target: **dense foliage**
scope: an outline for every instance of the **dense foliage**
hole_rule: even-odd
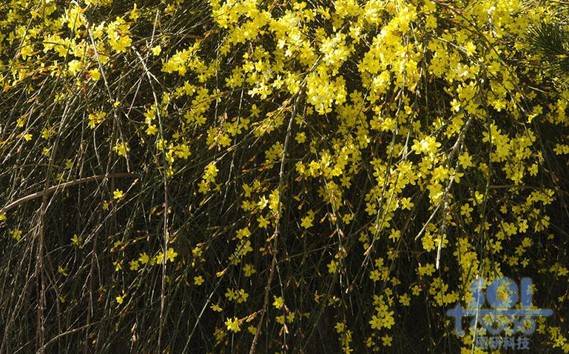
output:
[[[568,39],[565,29],[566,5],[555,1],[521,0],[316,0],[294,1],[260,0],[5,0],[0,10],[0,352],[211,352],[440,352],[484,352],[472,346],[483,329],[457,337],[445,310],[472,299],[469,289],[472,280],[530,276],[536,286],[534,304],[555,311],[552,317],[540,319],[531,346],[537,352],[569,351],[568,299],[569,193]]]

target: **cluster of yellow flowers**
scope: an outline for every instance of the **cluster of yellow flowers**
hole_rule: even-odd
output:
[[[211,336],[218,347],[232,345],[234,335],[249,341],[274,327],[250,324],[247,332],[240,327],[255,321],[274,321],[279,325],[270,344],[285,349],[290,336],[301,339],[310,332],[305,326],[319,322],[307,312],[333,313],[339,347],[347,354],[358,348],[380,351],[395,344],[396,326],[409,320],[407,315],[423,296],[441,316],[435,316],[445,337],[444,308],[470,300],[469,283],[476,277],[492,278],[509,273],[549,274],[552,279],[567,281],[567,263],[550,264],[539,258],[547,252],[563,253],[551,246],[563,236],[550,213],[563,183],[548,159],[569,155],[567,104],[569,91],[534,64],[541,58],[529,48],[527,28],[556,17],[556,6],[542,1],[502,0],[456,1],[430,0],[355,0],[317,1],[204,0],[196,10],[187,0],[163,1],[155,7],[139,9],[135,1],[91,0],[64,2],[53,0],[9,0],[7,10],[0,9],[0,87],[7,96],[40,88],[51,79],[66,83],[42,109],[52,109],[79,128],[86,143],[76,149],[94,155],[89,163],[145,175],[158,174],[140,190],[163,182],[166,201],[139,208],[146,215],[125,230],[159,221],[178,229],[160,245],[149,238],[124,241],[113,257],[116,271],[132,287],[147,280],[146,265],[168,265],[168,283],[187,284],[199,293],[214,326]],[[34,119],[34,109],[0,125],[0,155],[33,140],[43,151],[41,163],[51,165],[58,139],[67,137],[61,121]],[[569,353],[569,345],[561,330],[548,329],[543,342]],[[128,201],[118,188],[101,211],[114,217]],[[113,293],[119,306],[130,306],[134,295],[124,285],[103,289]],[[206,19],[185,29],[176,22],[194,13]],[[16,226],[8,232],[14,242],[22,242],[27,235]],[[57,176],[71,179],[74,166],[62,164]],[[10,215],[0,208],[0,225],[10,222]],[[461,339],[462,348],[470,349],[472,335]],[[544,141],[544,130],[554,130],[550,141]],[[2,134],[8,124],[18,135]],[[560,312],[562,303],[548,304]],[[362,325],[356,317],[367,316]]]

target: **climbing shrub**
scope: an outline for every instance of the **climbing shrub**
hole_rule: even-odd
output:
[[[569,350],[567,335],[567,264],[569,153],[566,72],[558,70],[566,52],[544,52],[531,42],[551,23],[563,27],[566,16],[561,3],[532,0],[346,0],[326,1],[224,0],[81,0],[9,0],[0,6],[0,209],[0,304],[1,352],[29,351],[162,352],[412,352],[470,352],[483,327],[457,338],[446,310],[472,300],[470,284],[476,279],[531,276],[536,286],[534,305],[554,310],[554,316],[540,320],[532,341],[533,351]]]

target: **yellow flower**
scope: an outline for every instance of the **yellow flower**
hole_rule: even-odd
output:
[[[166,252],[166,257],[164,260],[164,253],[160,252],[155,256],[155,260],[156,264],[162,264],[165,259],[167,263],[168,262],[173,262],[177,256],[177,252],[173,249],[172,248],[168,248]]]
[[[337,266],[338,266],[337,262],[333,260],[327,265],[328,269],[328,272],[333,274],[336,273],[337,273]]]
[[[158,128],[153,124],[149,124],[146,130],[146,134],[149,135],[154,135],[158,132]]]
[[[370,321],[369,320],[369,325],[370,323],[372,329],[379,329],[382,327],[381,318],[375,315],[374,315]]]
[[[83,64],[81,61],[77,60],[73,60],[68,63],[68,69],[69,73],[73,76],[77,75],[82,69],[83,68]]]
[[[20,241],[20,240],[22,237],[23,232],[19,229],[14,229],[10,231],[10,236],[16,241]]]
[[[474,55],[476,51],[476,47],[474,43],[471,41],[470,41],[464,46],[465,52],[466,52],[468,56],[470,56]]]
[[[245,228],[238,230],[236,234],[236,238],[240,240],[246,238],[248,238],[251,234],[251,233],[248,227],[245,227]]]
[[[113,50],[119,53],[125,52],[132,44],[132,40],[130,37],[130,29],[128,25],[123,18],[118,17],[115,21],[110,23],[107,27],[107,33],[109,44]]]
[[[60,265],[59,265],[57,270],[59,274],[66,276],[68,275],[66,268]]]
[[[296,134],[295,140],[300,144],[304,143],[306,140],[306,134],[304,132],[300,132]]]
[[[153,46],[152,51],[151,49],[153,55],[156,56],[160,55],[160,54],[162,50],[161,46],[159,45],[154,47]]]
[[[463,216],[468,217],[466,218],[470,217],[471,213],[473,210],[469,203],[465,203],[465,204],[461,206],[461,210],[460,214]]]
[[[194,284],[197,286],[201,286],[204,282],[204,278],[200,275],[201,276],[195,276],[194,279]]]
[[[93,81],[97,81],[101,78],[101,74],[99,70],[100,69],[95,68],[88,71],[89,76]]]
[[[124,195],[124,192],[121,190],[118,189],[113,192],[113,199],[117,200],[121,199]]]
[[[139,264],[138,260],[132,260],[129,264],[129,269],[133,271],[135,271],[139,269]]]
[[[113,149],[117,154],[118,155],[122,157],[127,157],[127,155],[130,150],[130,149],[127,143],[123,142],[118,142],[113,148]]]
[[[228,318],[225,322],[225,324],[228,330],[232,332],[236,333],[240,331],[240,326],[239,320],[235,317],[231,318]]]
[[[167,261],[172,262],[174,261],[178,254],[177,253],[174,249],[170,248],[169,247],[166,254],[167,258]]]
[[[421,140],[415,140],[414,144],[412,147],[413,150],[418,153],[429,154],[434,154],[441,145],[441,143],[437,142],[435,138],[431,136],[428,136]]]
[[[269,222],[263,215],[259,216],[257,220],[259,224],[259,227],[264,229],[268,227],[269,223]]]
[[[145,264],[145,265],[149,263],[150,259],[149,255],[145,252],[141,254],[140,255],[138,259],[141,264]]]
[[[129,14],[129,18],[134,21],[136,21],[140,16],[140,11],[138,8],[136,3],[135,3],[132,10],[131,10]]]
[[[75,247],[80,247],[82,243],[82,241],[80,237],[76,234],[74,234],[71,239],[71,244]]]
[[[221,312],[224,310],[217,304],[213,304],[209,307],[215,312]]]
[[[401,199],[401,205],[402,209],[409,210],[414,206],[414,204],[411,200],[410,198],[406,197]]]
[[[460,164],[464,169],[474,166],[472,159],[468,152],[465,152],[461,154],[458,159]]]
[[[306,229],[307,229],[313,226],[314,214],[316,214],[312,210],[308,212],[306,216],[302,218],[301,222],[301,226]]]
[[[281,297],[274,297],[274,299],[273,306],[277,309],[281,309],[284,305],[284,299]]]
[[[251,264],[245,264],[243,268],[243,270],[245,277],[251,277],[256,271],[253,265]]]
[[[88,116],[88,127],[92,129],[96,127],[104,121],[106,117],[106,113],[104,112],[93,112],[95,113],[90,113]]]

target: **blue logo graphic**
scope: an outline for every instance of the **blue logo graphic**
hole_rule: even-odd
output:
[[[484,279],[477,279],[472,282],[471,287],[473,298],[465,309],[459,303],[452,309],[447,310],[446,314],[454,319],[455,332],[459,336],[463,336],[465,332],[462,326],[463,317],[471,317],[470,325],[471,329],[479,324],[483,326],[489,334],[496,337],[477,337],[476,345],[485,349],[509,348],[514,349],[529,349],[529,338],[525,337],[534,333],[536,329],[535,317],[547,317],[553,314],[552,309],[535,309],[532,300],[533,296],[532,279],[526,277],[521,279],[520,286],[507,276],[493,280],[484,293],[483,287]],[[510,336],[518,333],[523,336],[516,338]],[[502,333],[507,333],[509,337],[500,337]],[[483,308],[487,302],[490,308]]]

